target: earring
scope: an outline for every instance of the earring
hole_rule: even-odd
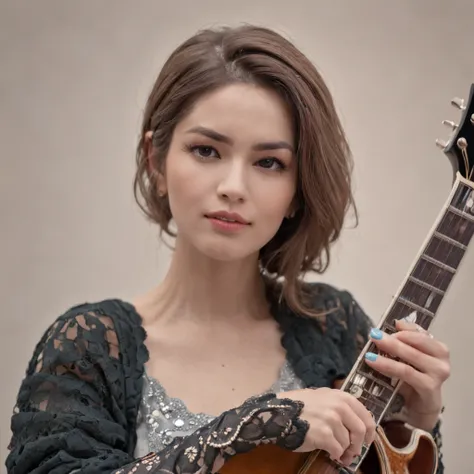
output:
[[[166,193],[164,191],[160,190],[158,192],[158,196],[161,198],[165,197]]]
[[[286,219],[291,219],[295,216],[296,212],[296,211],[293,210],[293,211],[286,216],[288,218]]]

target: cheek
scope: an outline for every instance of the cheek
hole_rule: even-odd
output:
[[[282,224],[289,210],[294,194],[293,186],[288,185],[286,186],[280,186],[269,189],[267,193],[261,193],[256,200],[256,204],[258,224],[256,227],[256,232],[255,236],[258,244],[261,248],[268,243],[275,236]]]
[[[290,209],[291,204],[294,197],[295,190],[295,186],[292,179],[285,179],[278,183],[278,184],[266,189],[262,186],[259,191],[259,195],[256,201],[259,211],[259,213],[263,215],[267,223],[274,222],[279,225]]]
[[[205,177],[198,173],[196,166],[188,156],[178,155],[171,156],[167,163],[166,176],[166,180],[171,210],[175,219],[179,220],[180,215],[193,208],[202,200],[202,196],[206,185]]]

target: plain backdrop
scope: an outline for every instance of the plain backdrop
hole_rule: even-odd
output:
[[[74,304],[115,296],[128,299],[156,284],[165,273],[171,253],[157,241],[158,230],[144,221],[133,200],[134,149],[144,102],[163,61],[178,44],[202,27],[247,22],[272,27],[294,41],[318,65],[335,96],[355,157],[355,184],[361,224],[354,230],[349,224],[334,252],[332,267],[321,279],[350,290],[375,321],[379,320],[409,268],[451,189],[452,171],[447,159],[434,145],[435,139],[448,137],[448,130],[441,126],[442,119],[458,120],[460,113],[449,105],[452,96],[465,96],[474,80],[473,28],[474,4],[473,0],[291,0],[190,1],[140,0],[36,1],[0,0],[0,417],[2,470],[10,436],[9,423],[16,393],[34,347],[43,331],[60,313]],[[474,275],[472,250],[467,256],[441,310],[433,332],[451,347],[453,371],[445,392],[444,451],[448,474],[471,472],[474,417],[472,408],[473,374],[472,336],[474,329],[472,301]]]

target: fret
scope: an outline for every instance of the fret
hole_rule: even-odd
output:
[[[469,214],[474,214],[474,199],[473,201],[474,194],[474,189],[471,187],[463,183],[459,183],[458,187],[455,192],[450,204],[457,210]]]
[[[387,383],[379,378],[378,375],[376,377],[374,374],[367,372],[363,372],[361,371],[356,374],[362,377],[365,377],[376,383],[380,385],[387,390],[392,392],[394,391],[394,387],[390,384]]]
[[[373,397],[381,397],[382,393],[384,389],[375,383],[372,385],[368,385],[373,382],[367,379],[363,379],[359,376],[356,376],[355,381],[349,386],[348,392],[356,398],[359,399],[366,393]],[[384,401],[379,399],[380,403],[384,403]],[[390,400],[388,398],[386,401]]]
[[[469,245],[471,239],[474,233],[474,217],[451,206],[447,209],[451,212],[446,213],[438,226],[437,231],[466,246]]]
[[[406,304],[416,310],[424,312],[429,315],[434,316],[443,299],[444,292],[440,291],[441,290],[434,291],[418,284],[419,279],[414,281],[409,279],[403,287],[398,297],[401,302]]]
[[[419,286],[429,290],[434,293],[436,293],[440,295],[440,296],[444,296],[445,292],[435,287],[430,285],[423,281],[419,280],[416,278],[410,275],[408,278],[408,280],[413,282]]]
[[[381,416],[385,408],[390,402],[394,393],[395,389],[390,383],[385,382],[380,379],[379,374],[368,374],[366,371],[358,370],[354,374],[346,387],[346,391],[351,394],[361,402],[369,410],[377,417]]]
[[[394,324],[395,320],[407,319],[408,321],[415,322],[419,325],[425,329],[429,328],[433,320],[433,317],[423,313],[418,312],[409,306],[397,299],[391,307],[388,313],[387,317],[387,321]]]
[[[459,209],[454,206],[450,205],[448,208],[449,211],[469,221],[474,222],[474,215],[472,215],[464,211]]]
[[[442,262],[451,268],[457,269],[461,261],[464,256],[466,247],[462,244],[441,233],[436,232],[430,240],[425,249],[423,254],[437,261]]]
[[[363,361],[357,368],[356,374],[357,373],[362,376],[367,375],[372,377],[370,378],[379,380],[381,384],[388,386],[392,386],[392,381],[391,377],[386,376],[377,371],[370,367]],[[376,353],[379,351],[373,343],[370,346],[368,351]]]
[[[392,325],[386,322],[384,324],[383,322],[382,329],[383,331],[388,334],[393,334],[399,331]]]
[[[434,318],[435,314],[427,309],[414,303],[413,302],[402,297],[399,297],[398,300],[404,304],[408,306],[417,312],[419,312],[426,315],[432,317],[430,318]]]
[[[363,392],[359,398],[359,400],[375,404],[379,409],[380,407],[382,412],[385,407],[385,403],[375,396],[373,395],[368,391],[367,392],[364,388]]]
[[[385,406],[378,403],[376,397],[369,396],[362,394],[359,400],[363,403],[366,408],[373,414],[376,423],[380,422],[382,415],[385,409]]]
[[[424,282],[429,285],[435,287],[444,292],[446,291],[454,275],[453,271],[449,271],[442,267],[428,260],[429,256],[422,256],[418,261],[415,266],[412,273],[413,277]]]
[[[422,254],[420,258],[425,260],[437,266],[442,269],[454,274],[456,272],[456,268],[454,268],[444,263],[425,254]]]
[[[467,248],[467,246],[439,232],[436,231],[432,234],[437,238],[445,241],[453,246],[457,247],[465,251]]]

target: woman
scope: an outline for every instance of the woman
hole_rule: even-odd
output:
[[[329,262],[330,246],[339,236],[346,212],[352,206],[350,151],[326,85],[309,60],[285,39],[268,29],[246,26],[241,28],[202,31],[181,45],[166,62],[148,98],[137,153],[136,195],[144,213],[166,233],[177,238],[170,268],[162,283],[131,303],[116,299],[73,307],[54,322],[37,345],[19,393],[12,425],[13,435],[7,464],[9,474],[46,473],[217,472],[228,458],[266,442],[291,450],[306,451],[322,448],[343,465],[349,465],[365,443],[374,441],[374,418],[358,399],[333,387],[346,376],[369,336],[370,321],[348,293],[326,285],[302,283],[302,278],[308,271],[324,272]],[[440,443],[441,386],[450,373],[446,346],[420,331],[417,325],[399,320],[398,333],[389,336],[373,328],[370,335],[382,352],[400,357],[404,362],[369,353],[366,364],[386,375],[403,379],[404,408],[396,415],[416,427],[431,431]]]

